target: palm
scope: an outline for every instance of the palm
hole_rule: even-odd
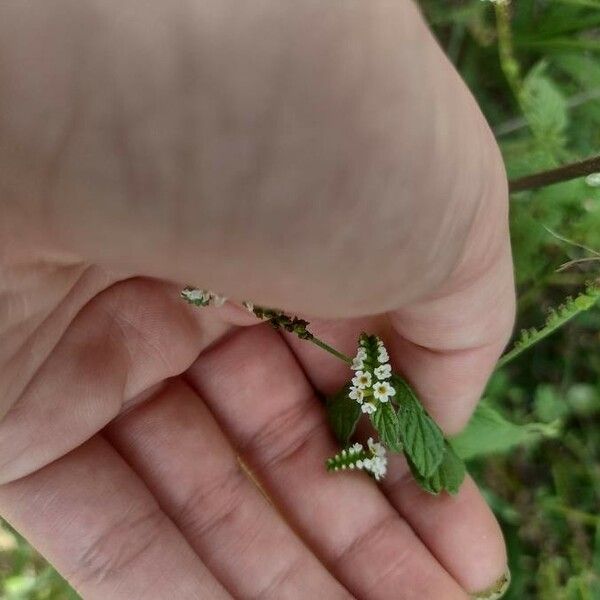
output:
[[[51,348],[43,365],[15,364],[22,377],[10,388],[20,390],[0,426],[1,481],[0,505],[10,507],[7,517],[37,544],[87,597],[131,598],[244,597],[309,598],[365,597],[371,599],[396,597],[417,598],[464,598],[460,585],[478,588],[478,575],[503,552],[501,545],[465,548],[474,532],[496,535],[495,526],[471,482],[467,482],[458,499],[426,497],[410,481],[399,457],[382,489],[360,474],[332,476],[324,472],[323,459],[335,451],[315,389],[331,391],[346,377],[345,367],[298,340],[284,340],[267,326],[239,327],[252,319],[234,308],[195,310],[182,304],[174,286],[152,280],[130,279],[115,284],[100,271],[88,270],[62,299],[37,329],[20,335],[21,343]],[[350,351],[358,330],[385,326],[381,323],[354,321],[316,324],[339,346]],[[248,464],[274,504],[267,501],[237,461],[238,454]],[[458,517],[469,511],[469,532]],[[396,340],[396,355],[402,357],[403,342]]]

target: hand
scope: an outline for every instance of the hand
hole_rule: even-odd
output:
[[[0,299],[0,512],[50,559],[85,598],[119,599],[210,598],[461,598],[491,585],[505,571],[506,557],[499,527],[472,482],[466,481],[458,497],[430,497],[417,489],[398,456],[381,487],[360,473],[332,475],[325,472],[322,461],[336,450],[316,392],[332,392],[349,376],[345,367],[298,340],[282,337],[234,305],[197,310],[182,303],[177,293],[184,282],[316,317],[314,332],[351,354],[361,328],[384,335],[394,365],[407,376],[434,417],[450,433],[463,427],[511,331],[514,305],[505,176],[495,143],[475,104],[410,3],[230,2],[178,3],[53,0],[33,9],[25,2],[0,6],[0,163],[4,188],[0,197],[2,295]],[[238,454],[270,497],[268,502],[236,458]]]

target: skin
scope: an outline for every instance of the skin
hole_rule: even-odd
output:
[[[278,334],[233,304],[201,310],[183,304],[177,293],[185,282],[310,316],[316,334],[351,355],[361,329],[383,335],[393,363],[410,381],[446,432],[457,432],[469,417],[513,327],[514,293],[508,232],[506,179],[496,144],[476,104],[436,44],[414,6],[408,2],[226,1],[48,0],[41,4],[26,0],[0,4],[0,513],[32,542],[87,599],[242,598],[460,598],[494,584],[507,565],[499,526],[470,479],[456,497],[426,495],[412,482],[402,458],[394,457],[381,487],[361,473],[327,475],[322,461],[336,450],[317,394],[335,391],[349,376],[348,368],[308,344]]]

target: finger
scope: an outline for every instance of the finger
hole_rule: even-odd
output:
[[[21,386],[9,386],[8,395],[13,406],[0,422],[0,483],[27,475],[75,448],[107,424],[125,407],[167,378],[181,373],[194,361],[200,351],[229,330],[231,326],[217,318],[210,307],[205,313],[187,305],[179,298],[178,287],[136,277],[114,285],[88,302],[71,322],[62,325],[63,329],[40,367],[25,375]],[[22,362],[20,373],[28,371],[27,361]],[[32,345],[39,339],[34,335]],[[30,353],[33,346],[26,345]]]
[[[156,397],[124,415],[111,425],[108,431],[109,439],[146,483],[161,506],[174,522],[200,557],[235,598],[306,598],[349,599],[349,595],[305,546],[246,475],[240,465],[233,450],[208,410],[191,388],[181,381],[175,380]]]
[[[7,179],[7,231],[25,231],[51,247],[60,246],[99,264],[125,264],[135,273],[198,283],[234,296],[322,315],[356,315],[390,310],[432,288],[454,266],[461,244],[443,242],[463,239],[478,201],[481,182],[498,161],[487,152],[491,136],[472,97],[439,48],[412,2],[323,3],[307,0],[284,5],[272,0],[241,9],[237,2],[146,3],[140,12],[138,2],[56,0],[33,9],[31,2],[0,2],[1,48],[3,79],[0,166]],[[432,240],[440,233],[433,212],[444,220],[442,239]]]
[[[27,477],[0,487],[0,513],[51,561],[81,595],[88,600],[129,600],[136,598],[155,600],[173,598],[194,600],[198,598],[215,599],[231,598],[196,555],[177,529],[161,510],[144,485],[109,444],[100,438],[95,438],[58,461]]]
[[[495,518],[481,495],[467,478],[457,498],[444,494],[434,497],[422,492],[414,482],[404,459],[390,453],[388,474],[380,485],[391,503],[407,520],[415,531],[441,563],[466,590],[475,591],[489,588],[506,570],[506,552],[502,534]],[[298,360],[316,388],[328,395],[336,391],[351,377],[348,366],[324,355],[320,350],[292,336],[285,336]],[[381,332],[386,340],[394,340],[388,318],[378,317],[348,321],[314,322],[311,328],[318,336],[351,355],[355,350],[358,336],[361,331]],[[392,353],[392,363],[410,377],[411,372],[403,361],[405,355]],[[452,392],[451,380],[448,384],[448,392]]]
[[[394,368],[404,374],[434,418],[448,434],[455,433],[464,427],[473,410],[496,363],[512,332],[515,308],[515,291],[508,225],[508,206],[505,180],[491,174],[489,184],[493,192],[483,191],[484,197],[480,213],[474,222],[464,248],[464,254],[455,271],[444,284],[416,302],[381,316],[331,321],[311,320],[310,330],[329,343],[350,355],[355,353],[359,332],[364,331],[381,334],[389,350]],[[316,388],[327,394],[332,393],[348,380],[349,371],[345,365],[323,359],[322,351],[286,333],[286,338]]]
[[[505,575],[507,568],[506,550],[500,526],[471,478],[467,476],[456,496],[445,494],[433,496],[421,490],[399,456],[390,456],[388,474],[382,483],[382,488],[391,502],[408,521],[421,539],[444,566],[468,592],[476,593],[490,588]]]
[[[391,322],[398,335],[391,336],[390,343],[395,362],[413,385],[432,415],[448,433],[455,433],[463,428],[471,414],[498,359],[512,332],[515,308],[514,278],[508,232],[507,201],[502,199],[487,206],[486,221],[474,225],[472,237],[467,244],[465,258],[455,274],[439,291],[417,303],[402,308],[391,314]]]
[[[230,434],[234,443],[286,517],[327,566],[355,596],[372,600],[401,596],[408,598],[465,598],[464,592],[440,565],[367,476],[357,473],[349,477],[336,477],[325,472],[323,460],[334,452],[335,446],[330,436],[323,411],[297,364],[279,336],[265,326],[237,333],[221,344],[205,352],[189,371],[190,380],[207,403],[218,421]]]

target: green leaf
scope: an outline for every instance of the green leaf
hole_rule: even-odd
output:
[[[440,482],[440,491],[445,490],[452,495],[457,494],[464,479],[466,472],[466,468],[464,463],[447,441],[445,442],[446,452],[443,460],[438,470],[434,476]]]
[[[398,417],[392,404],[388,402],[386,403],[381,403],[371,417],[372,424],[379,433],[380,441],[384,443],[387,447],[396,452],[403,452],[402,445],[399,440],[400,434]]]
[[[586,55],[583,53],[568,53],[555,56],[552,60],[553,64],[573,78],[583,89],[594,89],[600,87],[600,67],[594,57]]]
[[[415,472],[414,465],[409,463],[417,482],[426,492],[436,495],[446,490],[451,495],[457,494],[464,479],[466,472],[466,468],[464,463],[461,459],[454,451],[448,442],[445,442],[444,456],[442,461],[437,469],[430,477],[426,478],[422,477],[418,472]]]
[[[546,64],[541,62],[531,69],[524,82],[520,98],[525,117],[535,138],[542,142],[559,148],[563,146],[564,142],[563,136],[568,122],[567,104],[564,96],[560,90],[546,74]]]
[[[504,453],[519,445],[533,443],[544,437],[553,437],[559,434],[559,429],[556,423],[547,424],[543,423],[531,423],[524,425],[518,425],[510,422],[484,401],[480,403],[465,430],[451,440],[452,447],[463,460],[467,460],[477,457],[497,453]]]
[[[600,571],[600,522],[596,525],[594,540],[593,563],[593,567],[598,574]]]
[[[356,401],[349,398],[348,395],[349,387],[346,385],[334,395],[327,399],[326,406],[328,418],[331,426],[336,437],[342,446],[346,446],[354,432],[361,415],[360,405]]]
[[[571,408],[564,398],[563,394],[560,393],[556,386],[549,384],[539,384],[536,388],[534,396],[534,404],[535,414],[538,419],[545,423],[550,423],[568,416]]]
[[[396,400],[399,406],[398,415],[399,420],[400,438],[406,455],[410,460],[421,477],[428,478],[436,471],[444,456],[444,437],[439,427],[427,413],[408,384],[399,375],[393,375],[392,381],[397,393]]]

